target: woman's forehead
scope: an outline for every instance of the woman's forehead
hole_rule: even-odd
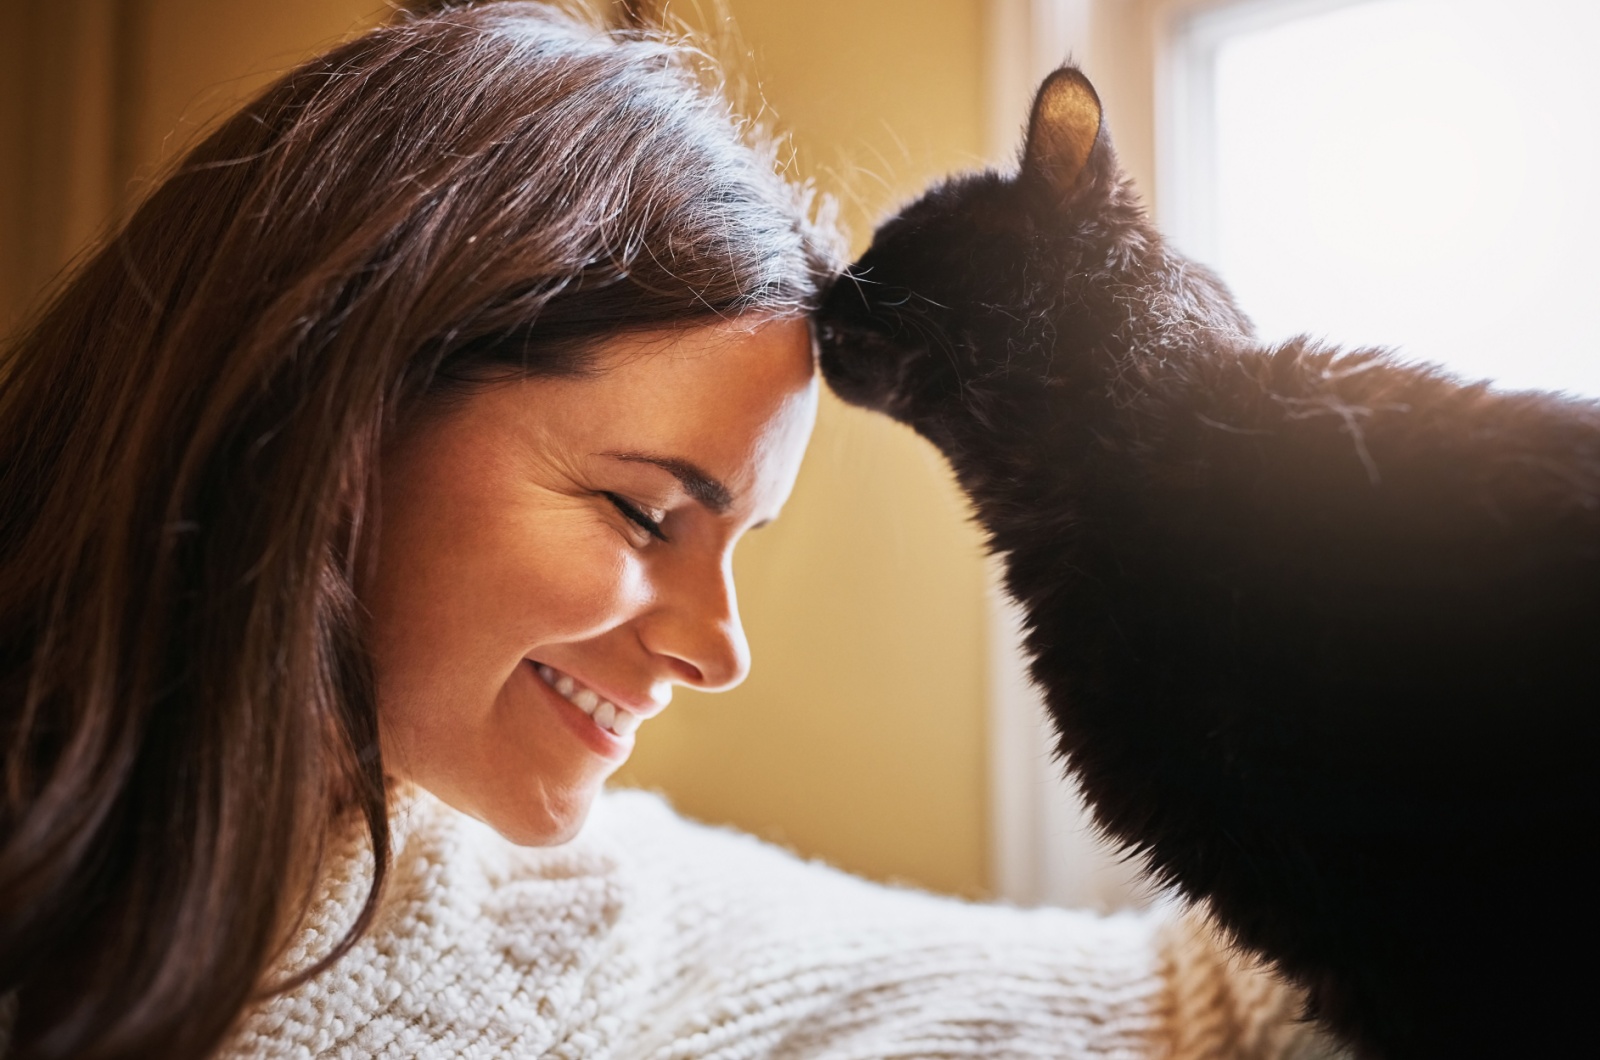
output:
[[[760,420],[813,387],[817,371],[809,324],[800,318],[756,323],[738,321],[620,338],[599,348],[595,372],[580,385],[597,400],[631,406],[637,414],[662,416],[679,425],[689,421],[698,429],[729,429],[752,418]]]
[[[775,487],[786,496],[815,419],[817,384],[810,330],[805,320],[792,319],[751,326],[738,322],[688,330],[621,348],[609,370],[589,378],[593,411],[620,419],[593,424],[596,434],[635,440],[631,452],[647,454],[659,467],[675,462],[701,473],[736,501],[751,492],[768,493]],[[751,498],[757,504],[781,503],[782,498]]]
[[[580,475],[602,469],[639,481],[674,484],[710,509],[760,521],[774,516],[792,487],[815,420],[819,386],[809,328],[803,319],[788,319],[751,326],[741,321],[620,338],[598,349],[595,370],[580,375],[525,379],[483,389],[454,415],[456,443],[486,459],[498,451],[516,462],[557,463]]]
[[[665,356],[669,364],[727,357],[749,357],[775,368],[807,374],[807,366],[815,367],[815,351],[810,320],[802,317],[770,317],[753,315],[673,327],[623,332],[599,342],[594,348],[596,373],[614,370],[634,363]]]

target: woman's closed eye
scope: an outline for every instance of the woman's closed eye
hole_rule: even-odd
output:
[[[600,491],[602,495],[626,518],[654,538],[664,542],[668,539],[661,526],[662,517],[650,513],[619,495],[608,491]]]

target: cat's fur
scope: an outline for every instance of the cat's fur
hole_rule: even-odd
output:
[[[1232,933],[1308,989],[1313,1013],[1367,1056],[1541,1055],[1591,1040],[1596,924],[1588,864],[1600,835],[1595,758],[1600,695],[1600,406],[1544,393],[1501,393],[1369,350],[1340,352],[1306,340],[1263,346],[1218,279],[1170,249],[1149,223],[1114,157],[1090,83],[1068,67],[1040,89],[1019,174],[964,176],[937,187],[880,228],[870,249],[832,291],[821,316],[823,371],[840,396],[905,421],[947,455],[1027,616],[1026,646],[1060,734],[1059,750],[1107,835],[1141,853],[1154,876],[1209,904]]]

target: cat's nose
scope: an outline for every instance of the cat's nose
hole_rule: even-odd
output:
[[[907,408],[906,382],[908,361],[915,358],[915,352],[901,348],[880,331],[846,328],[833,328],[830,338],[820,340],[820,367],[825,380],[838,397],[848,403],[903,419]]]
[[[847,276],[840,279],[829,292],[817,316],[817,331],[822,374],[830,387],[845,402],[879,411],[886,411],[899,373],[894,367],[896,356],[883,330],[885,322],[876,318],[871,304],[860,287]]]

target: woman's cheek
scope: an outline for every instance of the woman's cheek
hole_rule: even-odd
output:
[[[533,576],[522,592],[528,619],[535,628],[529,631],[534,641],[576,641],[599,635],[626,622],[649,602],[651,596],[647,566],[644,555],[613,528],[601,526],[592,533],[569,537],[541,550]]]

